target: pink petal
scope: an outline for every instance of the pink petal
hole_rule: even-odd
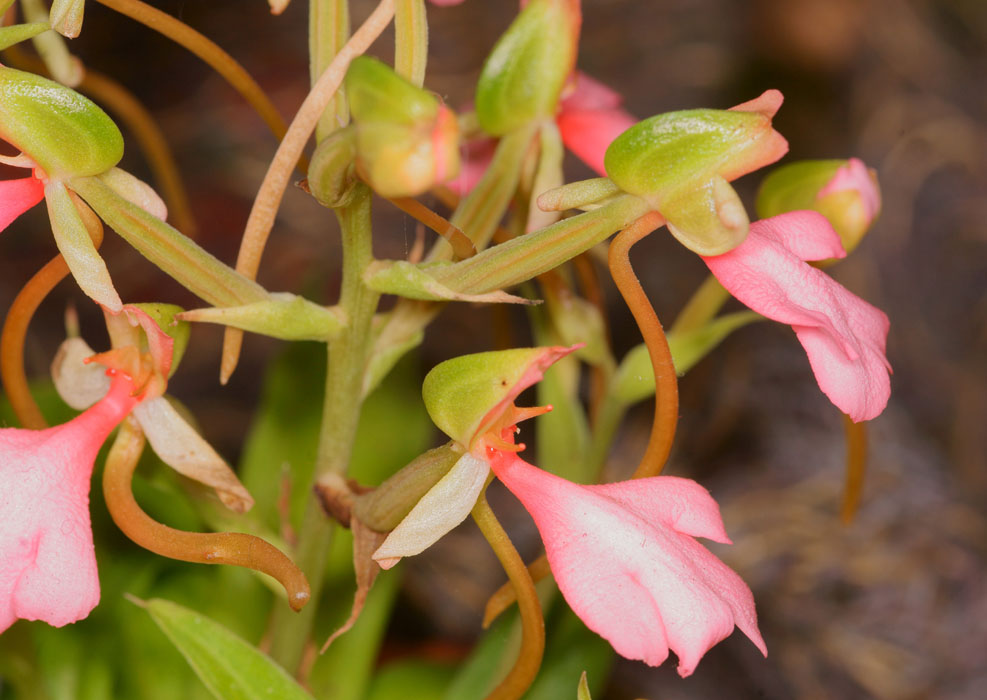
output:
[[[34,177],[20,179],[0,181],[0,231],[4,230],[18,217],[41,201],[44,196],[44,182]]]
[[[839,250],[838,237],[824,216],[815,212],[797,211],[752,223],[745,243],[723,255],[703,258],[711,271],[730,293],[753,310],[771,319],[792,325],[806,352],[820,388],[834,404],[855,421],[869,420],[882,413],[890,394],[889,366],[884,352],[890,322],[883,312],[855,296],[820,270],[804,263],[804,259],[825,259]]]
[[[647,518],[647,500],[661,484],[668,483],[674,494],[658,497],[657,510],[683,496],[678,505],[684,507],[697,499],[697,490],[660,479],[635,481],[610,486],[610,493],[619,493],[617,500],[604,493],[606,489],[577,485],[533,467],[511,454],[501,452],[491,465],[498,477],[520,499],[533,518],[544,542],[551,569],[567,602],[588,627],[607,639],[620,655],[656,666],[664,661],[670,647],[679,657],[679,674],[689,676],[704,653],[738,626],[766,655],[766,648],[757,627],[753,596],[739,576],[688,535],[666,526],[662,517]],[[696,516],[697,523],[709,520],[709,505],[704,503],[705,513]],[[642,495],[630,495],[637,488]]]
[[[850,190],[858,192],[864,204],[868,218],[872,221],[881,210],[881,197],[880,192],[868,168],[860,159],[850,158],[846,164],[838,169],[832,179],[819,192],[817,196],[819,198],[838,192]]]
[[[117,375],[107,396],[67,424],[40,431],[9,428],[0,430],[0,481],[4,486],[0,496],[0,633],[16,619],[43,620],[57,627],[86,617],[99,600],[99,586],[88,509],[88,496],[94,460],[103,441],[138,401],[131,394],[134,385],[125,375]]]
[[[718,505],[706,489],[691,479],[667,476],[661,476],[628,481],[586,486],[590,490],[617,502],[626,509],[644,520],[658,519],[665,525],[679,532],[695,537],[702,537],[726,544],[732,544],[726,533]]]

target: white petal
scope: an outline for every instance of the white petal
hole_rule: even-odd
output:
[[[419,554],[464,520],[473,508],[489,474],[489,463],[468,453],[462,456],[448,473],[423,496],[411,511],[391,533],[372,557],[385,569],[392,568],[402,557]]]
[[[139,404],[133,411],[153,449],[164,462],[180,473],[213,488],[226,506],[238,512],[244,512],[253,506],[253,499],[232,470],[204,439],[188,424],[163,396]]]
[[[57,393],[68,405],[77,410],[83,410],[94,404],[106,394],[110,386],[110,379],[106,374],[106,367],[97,363],[86,364],[83,360],[96,354],[81,337],[73,337],[65,340],[60,346],[51,366],[51,374]]]

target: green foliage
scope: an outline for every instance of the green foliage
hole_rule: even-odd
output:
[[[166,600],[154,599],[146,602],[146,609],[157,624],[185,657],[203,682],[219,700],[257,700],[264,698],[283,700],[301,700],[312,697],[280,667],[260,651],[224,627],[205,616]]]

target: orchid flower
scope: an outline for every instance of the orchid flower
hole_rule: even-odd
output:
[[[0,231],[44,197],[57,246],[79,287],[96,302],[118,314],[123,306],[104,262],[96,250],[79,215],[71,193],[73,178],[97,176],[110,188],[160,218],[166,216],[165,205],[149,186],[125,172],[114,167],[123,155],[123,140],[119,129],[101,109],[86,98],[60,84],[32,74],[0,66],[0,138],[22,151],[17,157],[0,156],[0,162],[11,166],[32,169],[31,177],[0,183]]]
[[[402,557],[422,551],[465,518],[492,471],[530,512],[542,537],[553,574],[566,601],[588,627],[609,641],[620,655],[656,666],[666,660],[670,648],[679,656],[679,675],[690,676],[704,653],[738,626],[766,656],[766,647],[759,632],[752,593],[740,577],[694,539],[698,536],[729,544],[717,506],[706,490],[690,479],[657,477],[593,486],[577,485],[526,463],[517,456],[525,445],[513,443],[518,421],[547,412],[551,407],[519,408],[513,403],[521,391],[538,381],[550,365],[579,346],[520,349],[459,357],[436,366],[426,378],[423,393],[432,420],[452,438],[464,456],[396,527],[373,556],[385,569]]]
[[[88,508],[88,496],[94,461],[102,444],[116,426],[144,399],[134,378],[112,367],[107,372],[112,379],[108,393],[94,405],[68,423],[41,431],[10,428],[0,430],[0,475],[4,488],[0,494],[0,633],[17,619],[43,620],[54,626],[61,626],[85,618],[99,601],[99,585]]]
[[[890,394],[889,364],[884,354],[889,321],[883,312],[855,296],[822,271],[805,262],[846,256],[838,235],[823,215],[810,211],[797,211],[754,222],[744,243],[726,254],[702,258],[710,270],[732,295],[752,309],[771,319],[791,325],[805,350],[820,388],[838,408],[857,422],[874,418],[884,410]]]

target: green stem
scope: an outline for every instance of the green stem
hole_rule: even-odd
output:
[[[585,473],[592,475],[590,483],[598,483],[607,459],[617,431],[628,407],[627,403],[620,400],[614,395],[611,384],[611,391],[607,391],[599,408],[591,433],[589,446],[586,459],[587,461]]]
[[[350,37],[349,0],[310,0],[309,21],[310,82],[313,86]],[[316,128],[316,141],[320,142],[337,128],[348,124],[349,116],[344,90],[341,86],[323,111]]]
[[[427,59],[428,35],[428,27],[426,15],[425,0],[396,0],[395,7],[395,71],[410,82],[419,87],[423,86]]]
[[[731,296],[713,275],[709,275],[697,289],[677,317],[670,329],[670,333],[681,334],[699,329],[707,323],[715,316]]]
[[[319,443],[313,479],[329,473],[345,474],[349,462],[361,410],[363,378],[371,346],[371,325],[380,295],[363,285],[362,273],[372,260],[370,207],[371,191],[361,184],[349,206],[336,211],[340,223],[343,254],[343,270],[339,306],[346,314],[348,324],[329,344],[328,370]],[[271,656],[290,671],[298,669],[311,631],[319,596],[324,580],[324,569],[333,534],[333,527],[313,495],[308,499],[296,549],[296,562],[309,579],[313,602],[298,615],[287,615],[282,611],[275,612],[271,650]]]

